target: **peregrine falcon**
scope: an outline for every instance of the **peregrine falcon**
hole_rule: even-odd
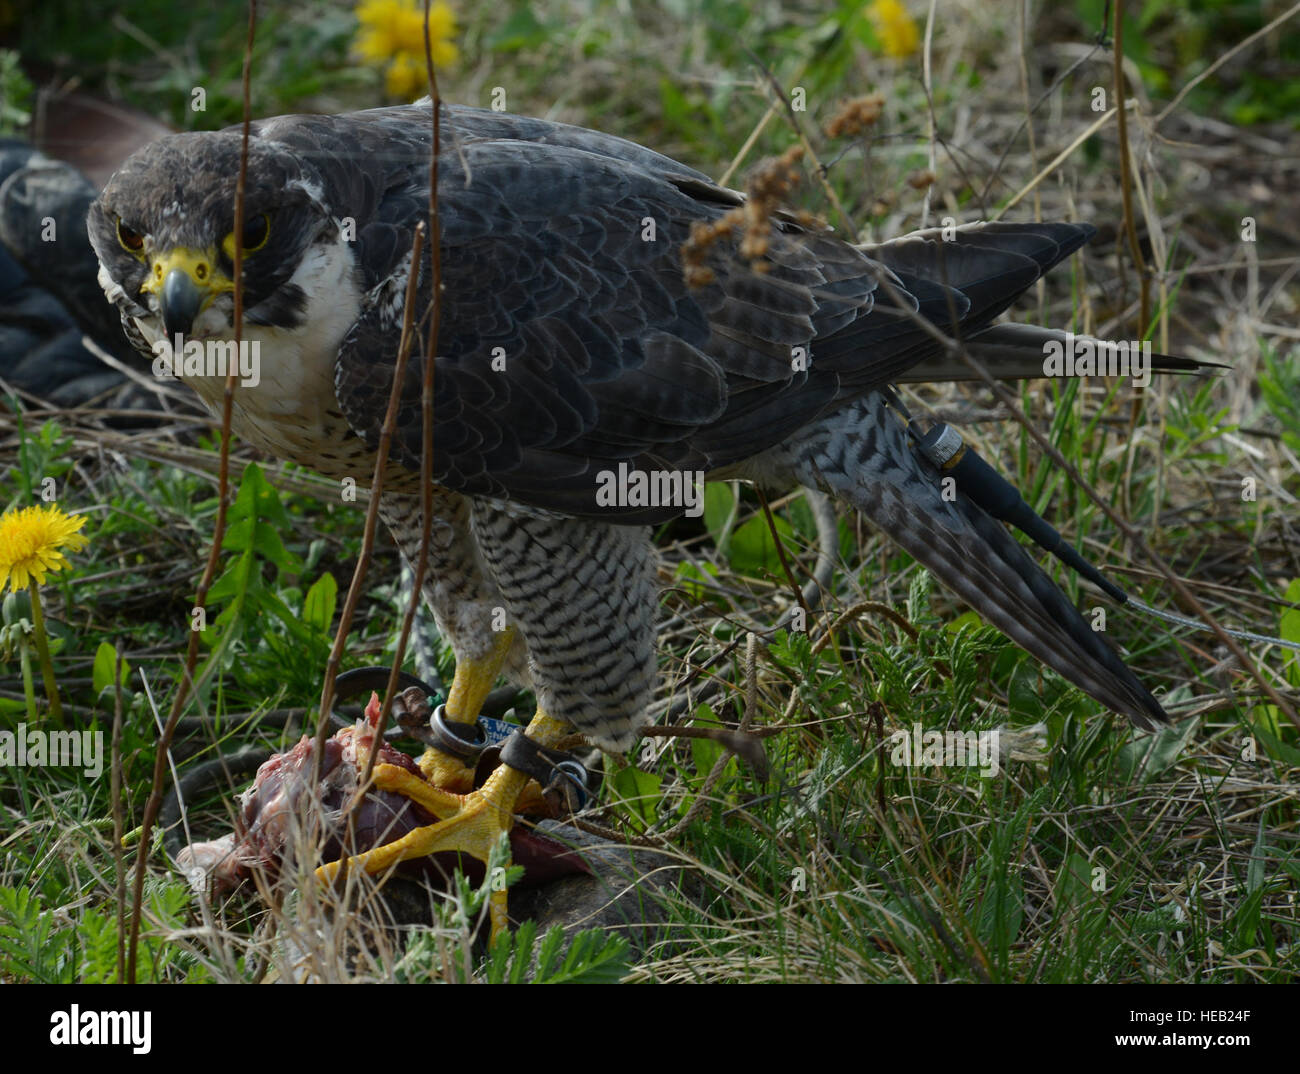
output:
[[[1041,348],[1040,329],[1020,337],[993,321],[1029,286],[1093,235],[1083,223],[990,224],[915,233],[874,247],[855,246],[817,222],[774,211],[762,250],[741,251],[741,236],[725,233],[702,255],[704,271],[685,281],[682,250],[694,226],[716,224],[745,201],[696,170],[626,140],[574,126],[464,107],[444,107],[439,167],[440,307],[434,382],[434,528],[426,598],[457,659],[447,718],[469,724],[501,673],[533,688],[539,706],[526,735],[546,747],[574,728],[603,749],[627,749],[644,725],[655,674],[655,587],[649,526],[682,513],[681,501],[598,495],[610,474],[695,475],[820,489],[850,503],[1010,638],[1107,707],[1148,728],[1168,720],[1159,703],[1002,525],[963,494],[952,495],[932,461],[916,450],[891,387],[945,356],[918,318],[969,341]],[[233,431],[254,446],[336,478],[370,479],[397,357],[414,232],[428,212],[432,116],[429,102],[334,116],[290,115],[251,124],[244,234],[232,233],[242,130],[172,135],[137,152],[111,179],[88,216],[102,286],[132,341],[148,353],[159,341],[232,339],[234,243],[243,243],[244,337],[260,344],[260,381],[234,393]],[[375,770],[380,786],[409,793],[443,820],[358,859],[369,872],[433,850],[457,849],[487,860],[527,777],[503,764],[480,790],[466,793],[456,760],[432,751],[422,762],[436,789],[389,765]],[[412,347],[379,511],[408,559],[419,551],[423,339]],[[429,332],[433,269],[426,249],[417,284],[416,330]],[[225,378],[185,374],[212,410],[220,411]],[[494,929],[504,923],[504,903],[493,905]]]

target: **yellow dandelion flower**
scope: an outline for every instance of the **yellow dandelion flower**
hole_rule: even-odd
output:
[[[431,39],[436,43],[455,37],[456,29],[455,13],[447,3],[437,2],[430,5],[429,22]],[[421,48],[423,43],[421,36]],[[435,53],[435,63],[437,58]]]
[[[899,0],[874,0],[866,9],[886,55],[898,58],[909,56],[917,50],[920,40],[917,25]]]
[[[77,532],[85,524],[86,516],[70,516],[53,505],[47,508],[33,507],[7,512],[0,520],[0,592],[7,583],[14,590],[27,587],[34,580],[38,584],[44,583],[46,573],[61,570],[68,564],[62,552],[62,548],[81,549],[89,540]]]
[[[408,100],[422,96],[427,86],[427,71],[423,56],[418,61],[413,53],[403,52],[396,55],[386,70],[386,90],[390,97]]]
[[[359,23],[359,32],[355,42],[356,50],[362,58],[370,62],[386,62],[400,49],[399,24],[402,6],[398,0],[365,0],[354,9]]]
[[[377,66],[387,63],[386,84],[391,97],[420,96],[426,83],[423,0],[363,0],[355,9],[359,25],[354,49],[363,60]],[[430,5],[428,21],[432,59],[436,67],[450,66],[458,58],[459,52],[452,40],[456,32],[455,15],[449,5],[439,0]]]

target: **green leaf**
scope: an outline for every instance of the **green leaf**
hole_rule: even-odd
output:
[[[85,910],[77,930],[81,945],[81,960],[78,975],[78,984],[116,983],[117,926],[111,915],[92,910]]]
[[[522,923],[516,931],[501,937],[493,944],[483,968],[487,983],[498,984],[514,984],[525,983],[525,976],[529,967],[536,930],[536,921],[529,920]]]
[[[252,573],[255,559],[251,552],[246,551],[231,561],[219,577],[214,581],[207,594],[207,607],[232,599],[242,601],[248,592],[252,579]]]
[[[705,484],[703,521],[720,554],[725,554],[728,536],[737,516],[739,501],[734,483],[714,481]]]
[[[1140,776],[1142,782],[1146,782],[1162,773],[1175,764],[1194,734],[1198,723],[1197,718],[1190,718],[1152,734],[1139,736],[1124,744],[1117,753],[1115,762],[1118,778],[1124,782],[1130,782]]]
[[[304,624],[322,634],[329,634],[337,599],[337,583],[330,573],[326,572],[310,588],[304,598],[302,620]]]
[[[629,766],[615,773],[610,782],[621,808],[645,829],[656,821],[662,780],[659,776],[645,772],[633,766]]]
[[[495,984],[615,984],[627,975],[629,946],[622,936],[602,930],[582,930],[569,938],[561,926],[553,926],[542,938],[539,945],[536,941],[536,923],[530,920],[523,923],[514,933],[505,935],[495,943],[483,967],[485,980]],[[401,979],[411,979],[408,971]]]
[[[1021,659],[1016,664],[1007,687],[1009,706],[1013,712],[1024,713],[1033,713],[1042,709],[1043,705],[1040,687],[1041,667],[1035,660]]]
[[[104,691],[113,687],[114,671],[117,665],[117,654],[114,646],[107,642],[101,642],[95,654],[92,671],[92,683],[96,698],[102,697]],[[123,658],[121,665],[120,685],[125,692],[131,671],[128,662]]]
[[[979,614],[972,610],[967,610],[944,624],[944,628],[951,633],[956,634],[967,628],[980,629],[985,625]]]
[[[808,502],[806,495],[801,495],[789,502],[784,509],[784,513],[788,518],[796,534],[810,542],[815,542],[818,538],[817,521]]]
[[[1262,888],[1266,878],[1266,863],[1267,857],[1265,843],[1265,812],[1261,812],[1257,830],[1257,836],[1252,849],[1247,868],[1247,892],[1252,893]]]
[[[0,887],[0,975],[32,983],[72,983],[77,968],[71,953],[76,939],[72,929],[55,929],[53,912],[44,909],[40,896],[25,887]]]
[[[293,638],[304,645],[310,645],[316,636],[293,611],[273,592],[263,587],[259,587],[256,593],[256,606],[263,611],[272,615],[283,624]]]
[[[629,964],[629,945],[626,939],[617,934],[593,929],[580,931],[573,937],[563,961],[557,970],[546,974],[539,972],[534,983],[565,984],[615,984],[627,975]],[[562,934],[558,926],[548,931],[547,938],[554,934]]]
[[[231,506],[229,514],[230,521],[223,540],[223,548],[230,551],[248,552],[251,548],[262,558],[283,569],[291,569],[297,565],[297,558],[286,549],[279,533],[290,528],[291,522],[274,488],[267,483],[260,468],[251,462],[245,469],[235,501]]]
[[[712,595],[702,582],[716,578],[719,569],[714,565],[705,561],[698,567],[691,563],[683,561],[676,568],[674,576],[680,587],[694,603],[702,603]]]
[[[690,745],[693,763],[696,771],[701,779],[709,774],[719,758],[724,753],[722,745],[713,739],[701,738],[691,738]]]
[[[740,526],[732,533],[727,552],[728,560],[733,569],[740,573],[755,576],[763,574],[779,574],[782,570],[780,557],[766,517],[759,515]],[[785,519],[774,516],[775,529],[784,542],[792,541],[794,536],[792,527]]]
[[[1283,597],[1294,606],[1287,609],[1280,616],[1279,629],[1282,639],[1289,642],[1300,644],[1300,577],[1290,582]],[[1291,649],[1286,656],[1287,677],[1293,687],[1300,688],[1300,652]]]
[[[978,934],[987,943],[996,943],[1007,946],[1013,943],[1019,934],[1023,923],[1024,911],[1024,894],[1023,883],[1019,875],[1007,870],[989,879],[988,886],[980,907],[978,926]]]
[[[1252,730],[1264,747],[1264,751],[1270,758],[1294,767],[1300,767],[1300,750],[1284,741],[1281,736],[1280,713],[1275,705],[1256,706],[1252,713]]]
[[[723,746],[715,740],[703,738],[691,738],[690,745],[692,760],[700,783],[711,771],[718,758],[724,754]],[[709,705],[701,702],[692,721],[693,726],[706,727],[721,727],[722,725]]]
[[[1058,872],[1054,889],[1054,894],[1059,914],[1073,908],[1082,908],[1090,904],[1094,896],[1092,889],[1092,866],[1086,857],[1077,853],[1070,853]]]

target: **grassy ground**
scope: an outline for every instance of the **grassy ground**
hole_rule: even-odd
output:
[[[708,739],[652,738],[635,757],[612,759],[593,820],[638,837],[674,829],[669,846],[696,875],[669,907],[668,942],[636,957],[606,946],[539,973],[669,980],[1281,981],[1297,976],[1298,730],[1260,684],[1300,705],[1300,665],[1294,653],[1253,643],[1244,669],[1212,635],[1187,633],[1108,605],[1106,631],[1177,720],[1158,737],[1138,733],[989,630],[855,517],[840,518],[838,570],[806,637],[771,631],[793,589],[752,492],[719,486],[703,520],[664,529],[660,711],[700,726],[748,719],[761,733],[773,775],[764,781]],[[1086,490],[1051,463],[1008,407],[981,388],[942,386],[912,392],[913,403],[952,415],[1037,507],[1096,563],[1151,605],[1189,613],[1154,563],[1097,506],[1112,503],[1222,623],[1300,639],[1296,496],[1300,494],[1300,375],[1296,355],[1296,136],[1285,97],[1259,85],[1297,62],[1294,24],[1241,49],[1166,112],[1180,90],[1284,9],[1144,4],[1126,24],[1134,187],[1128,211],[1152,278],[1145,308],[1127,243],[1116,119],[1087,132],[1115,103],[1109,51],[1094,48],[1100,6],[1084,2],[1021,26],[1012,7],[939,2],[930,45],[910,53],[856,4],[670,3],[653,9],[574,0],[537,15],[523,2],[460,11],[459,58],[441,77],[446,98],[483,105],[502,86],[509,110],[584,123],[633,138],[738,185],[747,167],[805,137],[828,174],[807,173],[795,199],[862,239],[880,239],[944,217],[1080,218],[1100,225],[1099,240],[1019,307],[1024,319],[1121,338],[1150,334],[1159,349],[1227,363],[1223,378],[1159,383],[1140,394],[1126,381],[1033,382],[1017,389],[1019,409],[1086,481]],[[69,722],[110,731],[120,710],[119,782],[66,770],[9,768],[0,795],[0,978],[109,981],[120,975],[118,914],[128,900],[112,828],[138,825],[216,510],[214,444],[177,419],[141,435],[109,430],[91,414],[2,414],[0,501],[28,504],[34,475],[56,477],[63,507],[89,513],[90,547],[44,593]],[[316,704],[334,616],[361,546],[361,514],[308,473],[261,460],[270,486],[246,512],[245,547],[226,545],[238,573],[200,655],[203,732],[176,749],[178,772],[246,741],[288,746],[299,734],[249,715]],[[237,120],[244,12],[235,4],[192,22],[153,2],[105,10],[106,35],[72,35],[56,2],[33,10],[13,34],[25,60],[66,78],[70,73],[182,126],[213,127]],[[287,918],[248,897],[200,905],[156,853],[148,876],[140,978],[162,980],[257,979],[265,970]],[[355,23],[348,7],[326,3],[270,14],[260,29],[252,80],[254,114],[381,104],[384,74],[348,58]],[[509,974],[468,957],[479,894],[462,889],[406,957],[330,973],[444,979]],[[1011,750],[997,772],[891,763],[889,735],[915,727],[999,732]],[[395,576],[396,555],[377,549],[345,666],[384,661],[397,615],[380,587]],[[807,503],[798,497],[775,505],[776,528],[797,583],[812,574],[817,536]],[[832,139],[824,131],[843,98],[882,93],[884,115],[863,137]],[[208,834],[228,824],[228,792],[189,803],[191,826]],[[7,727],[24,718],[16,657],[6,667],[0,714]],[[806,112],[771,108],[770,82],[805,91]],[[1057,576],[1087,610],[1102,603],[1063,571]],[[705,705],[689,693],[716,676],[723,686]],[[195,85],[208,87],[207,112],[187,108]],[[20,595],[7,598],[6,623],[24,614]],[[129,672],[115,691],[114,646]]]

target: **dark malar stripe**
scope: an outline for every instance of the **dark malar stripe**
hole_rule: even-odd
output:
[[[297,285],[285,284],[269,297],[249,312],[247,316],[250,323],[286,329],[297,329],[305,323],[307,303],[306,293]]]

